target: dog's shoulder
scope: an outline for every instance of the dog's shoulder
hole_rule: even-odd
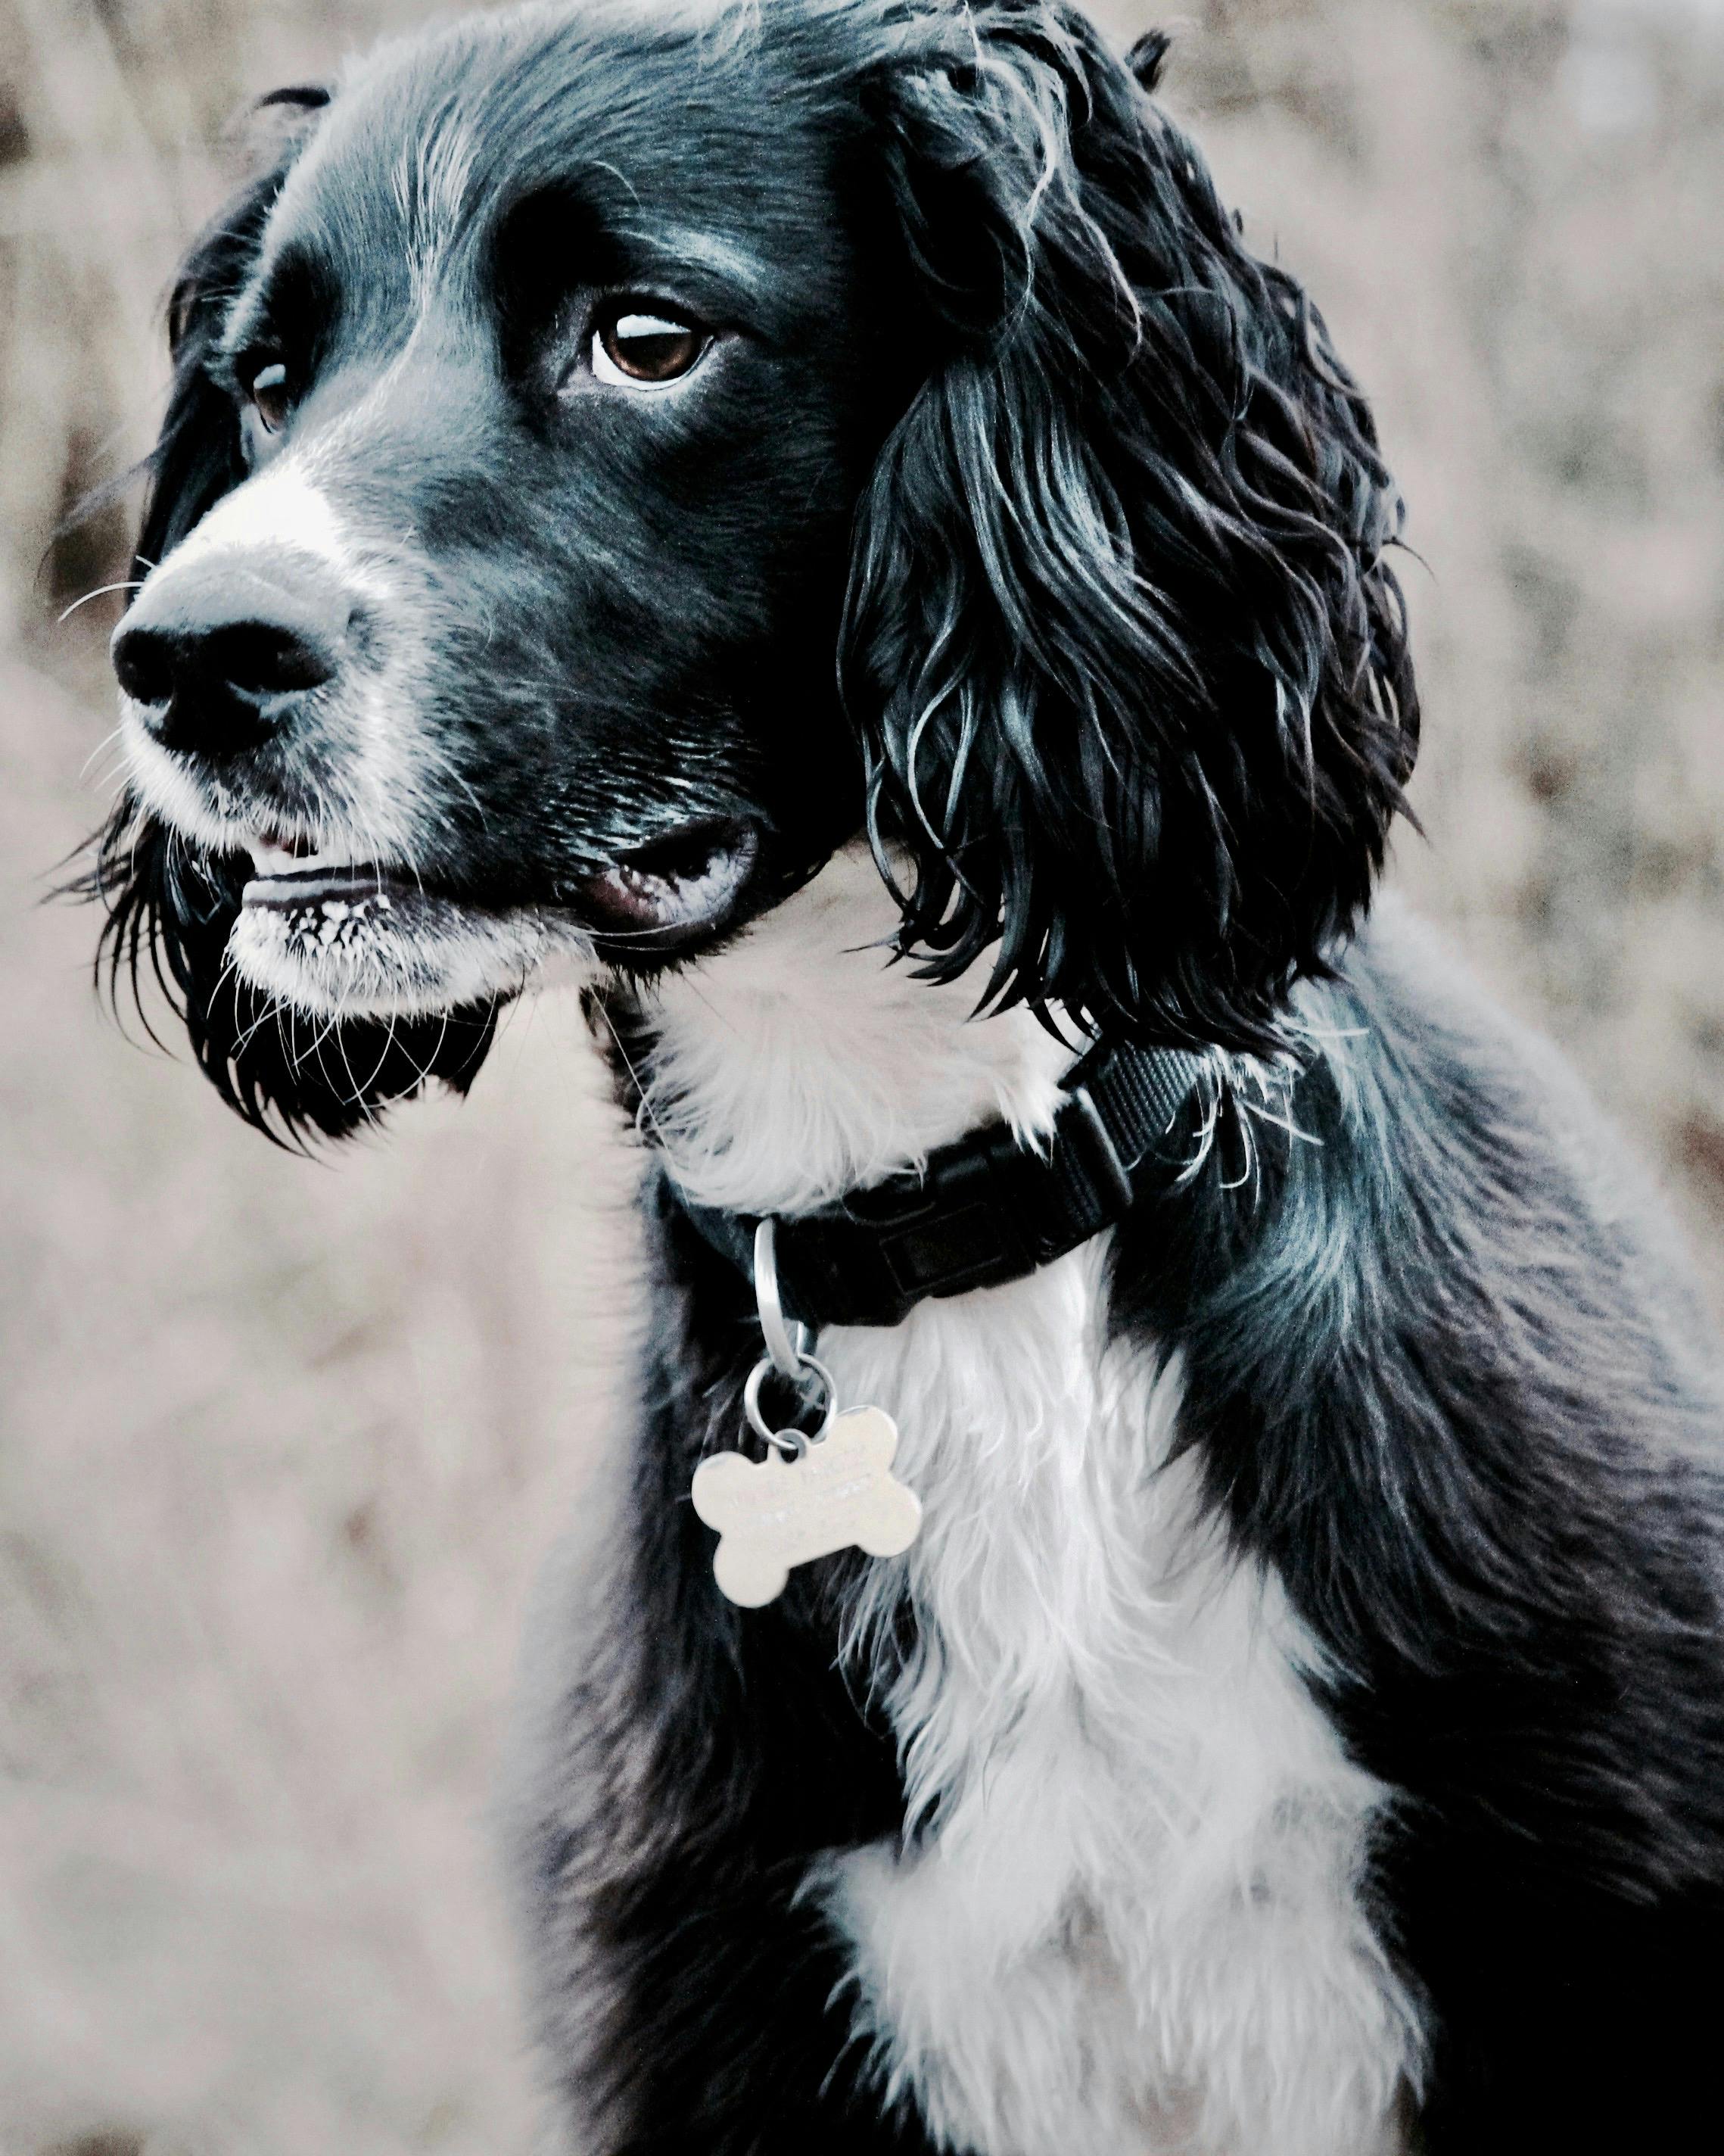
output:
[[[1724,1451],[1724,1357],[1687,1243],[1649,1156],[1645,1133],[1620,1123],[1597,1099],[1555,1041],[1509,1012],[1449,941],[1393,891],[1381,895],[1369,921],[1339,961],[1335,986],[1311,993],[1327,1074],[1367,1148],[1393,1149],[1416,1176],[1423,1204],[1448,1204],[1474,1223],[1478,1248],[1490,1227],[1507,1230],[1498,1249],[1525,1254],[1532,1245],[1559,1270],[1578,1264],[1588,1282],[1606,1278],[1619,1284],[1621,1317],[1649,1332],[1652,1360],[1668,1363],[1695,1399],[1700,1428],[1715,1430]]]

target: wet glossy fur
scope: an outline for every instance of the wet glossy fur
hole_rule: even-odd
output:
[[[585,952],[567,903],[593,863],[695,816],[746,817],[762,868],[725,933],[677,968],[581,961],[623,1086],[659,1150],[644,1186],[650,1279],[636,1390],[535,1627],[509,1815],[560,2143],[592,2156],[1358,2156],[1664,2146],[1710,2098],[1724,1951],[1724,1665],[1717,1364],[1671,1235],[1568,1078],[1394,911],[1362,916],[1415,746],[1418,708],[1388,555],[1401,513],[1364,402],[1293,280],[1249,255],[1192,146],[1150,99],[1162,41],[1121,64],[1077,13],[1034,0],[768,0],[747,9],[546,3],[391,50],[303,108],[284,157],[193,249],[175,305],[177,375],[139,554],[153,575],[256,548],[353,594],[351,676],[266,757],[205,767],[134,737],[134,779],[100,855],[115,958],[165,968],[205,1071],[254,1122],[338,1134],[432,1077],[468,1082],[504,998],[551,952]],[[920,1308],[902,1328],[825,1339],[842,1385],[898,1413],[929,1527],[904,1561],[823,1560],[761,1613],[723,1604],[685,1491],[700,1454],[733,1440],[755,1332],[748,1288],[687,1227],[668,1178],[713,1203],[794,1210],[900,1168],[989,1117],[1044,1129],[1067,1054],[1035,1014],[1214,1050],[1226,1097],[1177,1194],[1026,1283]],[[247,940],[240,826],[269,802],[367,833],[439,896],[459,963],[331,1009]],[[695,395],[650,409],[557,396],[569,283],[706,278],[736,336]],[[245,341],[260,321],[295,344],[302,391],[282,442],[260,447],[239,411]]]

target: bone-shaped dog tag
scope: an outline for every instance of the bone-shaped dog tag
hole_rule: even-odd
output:
[[[859,1407],[836,1415],[827,1435],[810,1441],[797,1457],[786,1459],[775,1446],[760,1463],[736,1450],[703,1460],[694,1475],[690,1494],[697,1516],[721,1535],[714,1558],[714,1578],[728,1599],[742,1607],[762,1607],[782,1592],[791,1568],[854,1545],[875,1558],[899,1554],[913,1543],[922,1521],[921,1501],[890,1472],[899,1440],[892,1419],[878,1408]]]

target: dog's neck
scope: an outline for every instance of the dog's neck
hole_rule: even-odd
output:
[[[639,1001],[627,1054],[642,1099],[641,1123],[687,1195],[699,1203],[741,1212],[798,1214],[922,1163],[928,1153],[986,1122],[1003,1118],[1022,1139],[1044,1133],[1061,1101],[1059,1081],[1075,1054],[1022,1009],[981,1020],[973,1016],[979,981],[930,983],[889,953],[898,911],[864,844],[840,852],[812,882],[724,951],[662,981]]]

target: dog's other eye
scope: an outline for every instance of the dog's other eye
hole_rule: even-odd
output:
[[[634,387],[666,385],[688,374],[703,355],[711,338],[703,328],[673,317],[642,310],[634,304],[608,309],[598,317],[593,333],[591,357],[593,372],[601,381]]]
[[[246,394],[265,433],[279,434],[290,415],[293,403],[286,364],[278,359],[265,363],[251,377]]]

